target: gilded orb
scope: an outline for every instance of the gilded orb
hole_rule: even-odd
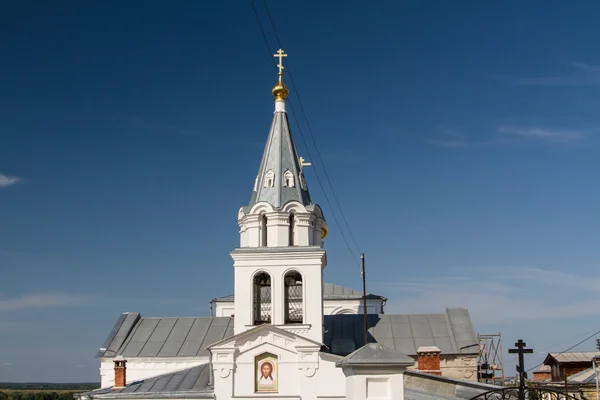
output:
[[[285,84],[280,80],[277,84],[273,87],[272,92],[275,98],[275,100],[284,100],[288,97],[289,92]]]

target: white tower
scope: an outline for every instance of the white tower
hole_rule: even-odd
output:
[[[326,254],[322,247],[327,228],[320,206],[312,203],[302,170],[303,164],[298,155],[290,129],[285,106],[288,90],[282,80],[282,57],[286,57],[281,48],[275,56],[279,58],[279,79],[272,91],[275,98],[275,113],[252,193],[250,204],[239,209],[238,222],[240,229],[240,247],[231,252],[235,270],[235,300],[234,333],[238,334],[259,325],[267,323],[293,332],[318,342],[323,341],[323,270],[326,265]]]

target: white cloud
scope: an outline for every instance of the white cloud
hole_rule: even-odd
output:
[[[526,268],[479,268],[466,271],[464,276],[454,277],[434,277],[426,279],[413,280],[397,284],[382,283],[377,286],[384,290],[393,287],[392,291],[399,294],[395,297],[391,296],[386,310],[391,313],[425,313],[438,312],[448,307],[463,307],[468,308],[474,320],[481,324],[501,324],[511,321],[544,320],[574,317],[583,317],[600,316],[600,276],[582,276],[561,272],[528,267]],[[556,293],[569,293],[569,296],[557,296]]]
[[[536,140],[544,140],[559,143],[565,143],[577,141],[581,139],[585,136],[585,132],[574,130],[564,130],[548,129],[533,127],[521,128],[523,127],[501,126],[496,129],[501,134],[510,136]]]
[[[21,179],[17,177],[5,175],[1,173],[0,174],[0,188],[7,187],[14,184],[18,183]]]
[[[37,294],[32,294],[6,299],[0,299],[0,312],[5,311],[13,311],[40,308],[49,308],[66,306],[77,305],[81,304],[83,297],[79,295],[66,294],[62,293],[41,293]]]

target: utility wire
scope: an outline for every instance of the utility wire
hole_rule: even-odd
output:
[[[332,206],[326,191],[325,190],[316,168],[314,170],[317,181],[324,194],[327,203],[330,209],[331,213],[349,252],[357,265],[361,265],[359,261],[348,241],[344,233]],[[273,54],[260,18],[254,4],[254,0],[250,0],[257,22],[261,30],[265,44],[269,53],[269,57],[275,66],[277,66],[272,55]],[[301,137],[309,157],[312,158],[311,154],[306,141],[295,112],[291,103],[289,103],[292,114]],[[291,74],[290,76],[290,82],[291,80]],[[321,163],[323,165],[322,160]]]
[[[296,96],[313,144],[323,170],[324,174],[331,189],[333,196],[349,234],[359,254],[362,254],[349,225],[334,189],[321,155],[314,136],[305,111],[301,101],[299,92],[296,87],[292,74],[287,62],[285,63],[288,68],[288,73],[293,90]],[[281,42],[275,25],[267,4],[267,0],[262,0],[277,41],[278,47],[281,48]]]
[[[600,334],[600,330],[592,334],[576,344],[561,352],[557,354],[557,356],[569,351],[574,348],[590,339],[599,334]],[[527,370],[526,372],[528,372],[541,366],[542,364],[543,366],[543,362]]]

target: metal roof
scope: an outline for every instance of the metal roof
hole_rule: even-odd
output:
[[[550,360],[551,358],[555,360],[559,363],[580,362],[591,362],[595,356],[600,356],[600,352],[589,351],[591,352],[573,352],[553,353],[549,353],[544,362],[546,365]]]
[[[349,300],[362,299],[362,292],[354,289],[348,288],[333,284],[329,283],[323,283],[323,300]],[[212,300],[218,302],[234,302],[234,295],[227,295],[229,296],[219,297]],[[388,300],[383,296],[373,294],[368,294],[366,299],[379,299]]]
[[[165,357],[208,356],[208,346],[233,335],[233,318],[227,317],[148,318],[142,318],[139,313],[127,313],[120,316],[104,345],[98,352],[97,357]],[[382,315],[368,315],[369,342],[381,344],[397,352],[414,356],[420,346],[437,346],[443,354],[478,354],[477,338],[468,311],[464,309],[447,309],[445,314]],[[363,315],[353,314],[345,315],[329,315],[324,317],[325,329],[324,342],[330,353],[346,356],[364,345]]]
[[[305,181],[294,141],[291,132],[286,111],[277,111],[275,113],[256,179],[250,202],[250,206],[262,201],[267,202],[278,209],[290,201],[297,201],[306,206],[311,204],[310,195]],[[284,174],[288,171],[292,174],[294,184],[288,187],[284,183]],[[274,175],[272,186],[266,187],[265,176],[270,170]]]
[[[478,354],[479,349],[477,339],[468,310],[459,308],[450,308],[443,314],[422,314],[400,315],[383,314],[379,315],[368,315],[368,321],[369,342],[377,342],[403,354],[415,356],[419,347],[424,346],[436,346],[440,349],[442,354]],[[364,344],[363,322],[363,315],[346,314],[324,316],[325,329],[324,342],[331,353],[345,356],[351,353]]]
[[[153,377],[137,381],[127,384],[125,388],[113,390],[112,387],[104,388],[89,392],[80,394],[79,398],[108,398],[112,397],[127,398],[172,398],[177,396],[187,398],[212,398],[213,394],[213,389],[210,382],[211,374],[211,369],[209,364],[203,364],[198,366]]]
[[[593,366],[587,369],[579,372],[568,377],[568,383],[575,384],[595,384],[596,380],[596,376]]]
[[[457,400],[461,398],[451,396],[434,393],[419,391],[411,389],[406,389],[405,387],[404,392],[404,399],[407,400]]]
[[[366,366],[370,365],[389,366],[396,365],[409,366],[414,365],[414,359],[404,354],[398,352],[379,343],[368,343],[342,359],[336,363],[336,366],[342,367],[349,366]]]
[[[97,357],[164,357],[209,356],[207,346],[222,339],[233,335],[233,322],[231,318],[225,317],[198,317],[176,318],[141,318],[140,313],[125,313],[119,318],[104,344],[97,354]]]

